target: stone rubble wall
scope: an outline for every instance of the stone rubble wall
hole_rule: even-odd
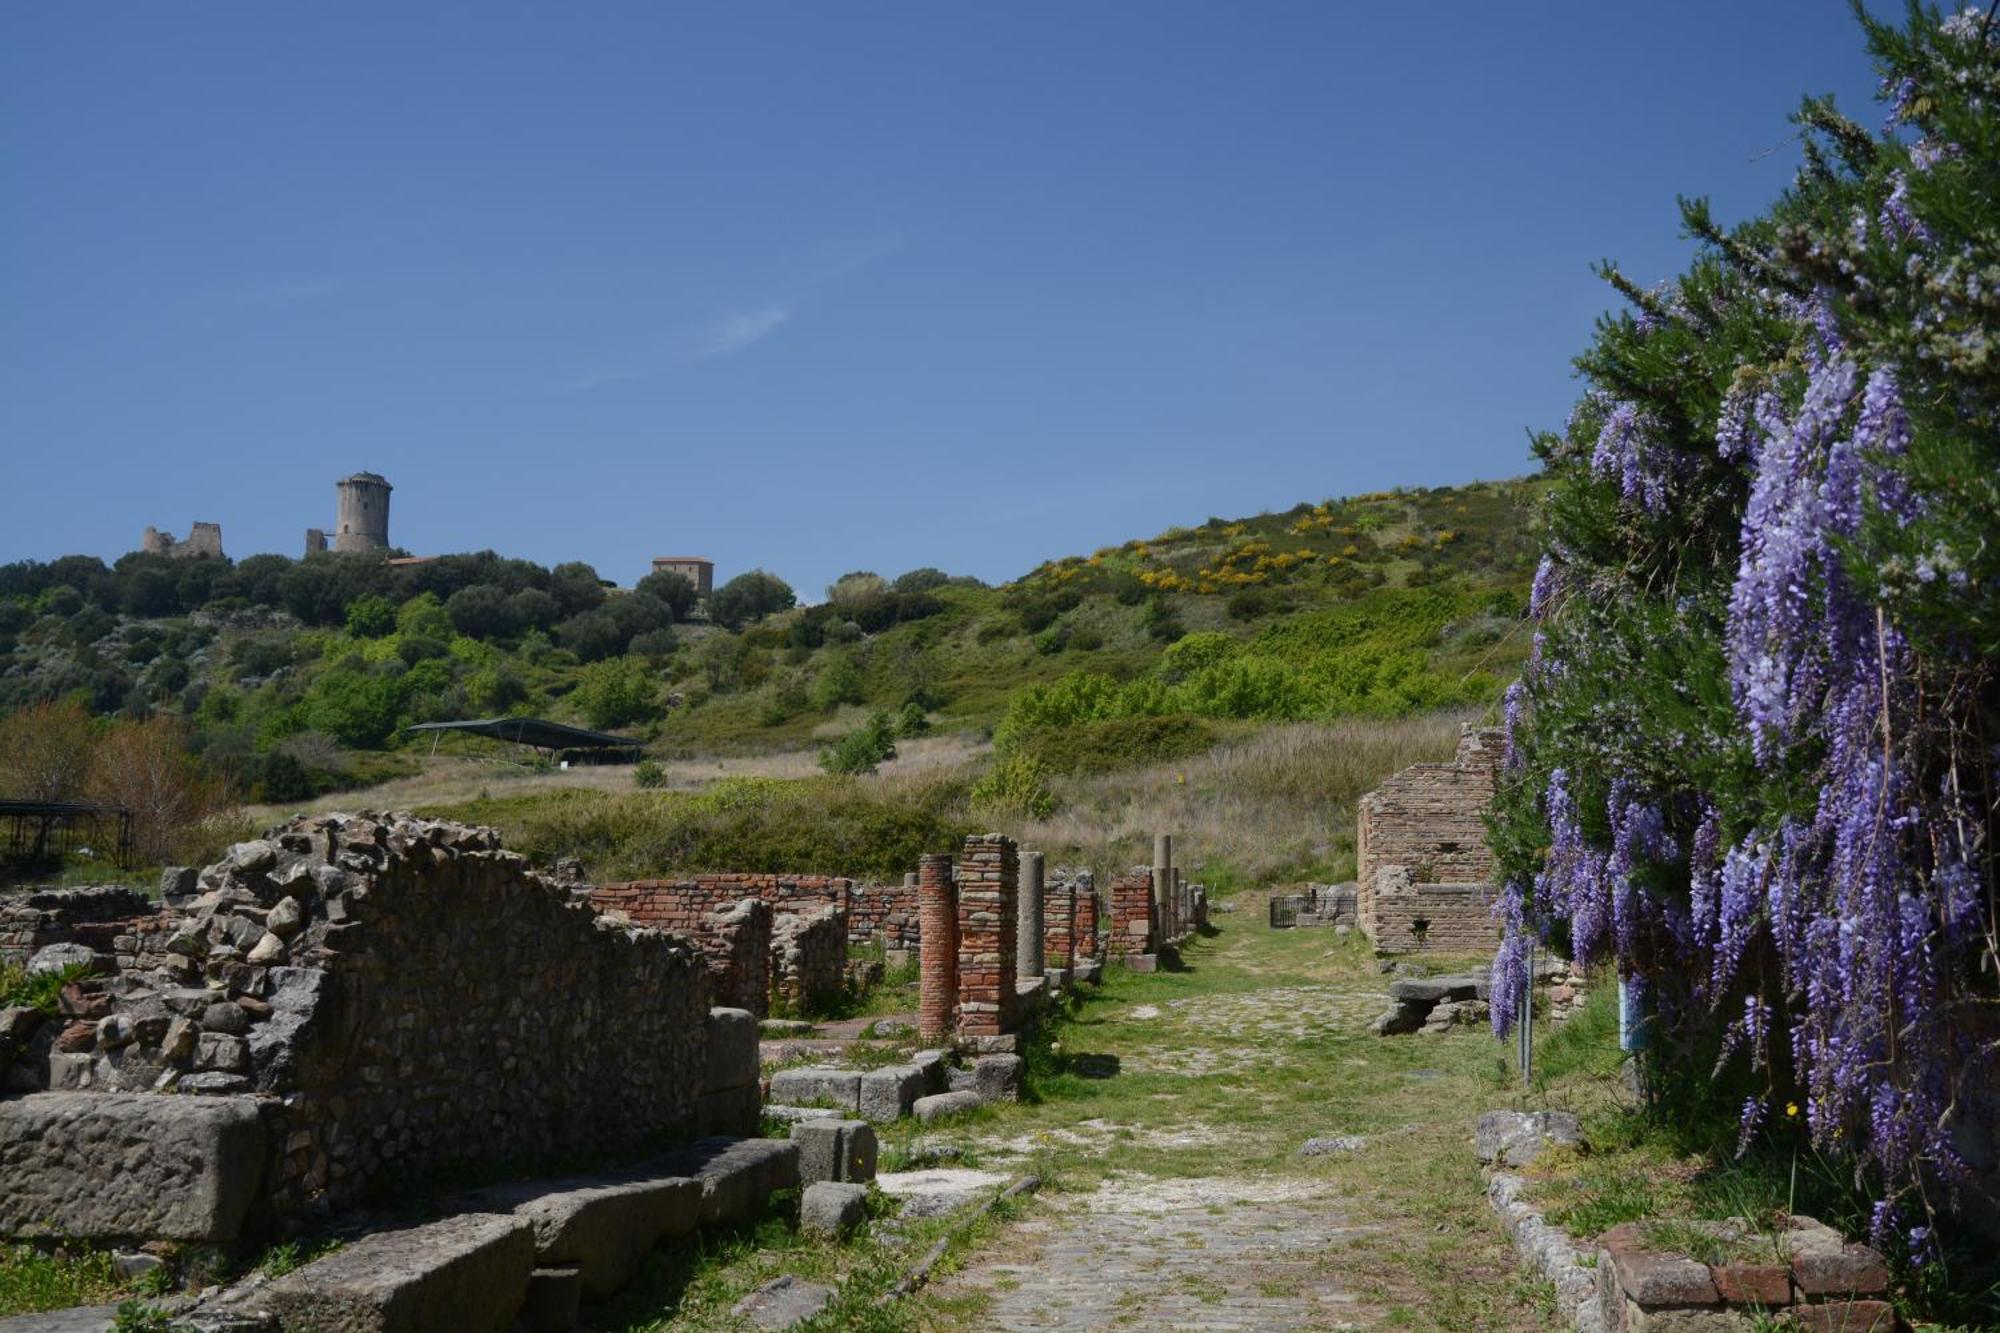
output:
[[[103,974],[66,989],[61,1020],[41,1025],[6,1073],[10,1089],[261,1094],[270,1132],[261,1204],[280,1215],[358,1202],[377,1181],[556,1155],[629,1150],[693,1133],[705,1080],[707,995],[704,957],[684,938],[601,917],[501,847],[493,829],[367,813],[297,818],[200,873],[191,904],[132,921],[95,960]],[[87,935],[79,910],[10,902],[4,911],[15,935],[54,928],[29,914],[55,912],[62,927]]]
[[[1138,867],[1114,879],[1109,890],[1110,918],[1107,948],[1111,955],[1143,955],[1157,952],[1158,941],[1154,910],[1153,874],[1150,869]]]
[[[913,883],[863,884],[853,886],[848,903],[848,936],[851,942],[880,941],[887,950],[913,951],[919,948],[920,940],[917,886]]]
[[[998,1036],[1013,1032],[1017,1020],[1018,996],[1016,988],[1017,940],[1018,849],[1013,839],[999,833],[966,837],[958,871],[958,971],[959,1005],[958,1031],[961,1037]]]
[[[772,928],[770,988],[774,1003],[790,1012],[821,1011],[838,1000],[843,988],[846,966],[848,920],[845,908],[828,905],[810,913],[794,912],[779,915]]]
[[[773,916],[769,905],[751,897],[708,915],[694,938],[705,956],[711,996],[715,1004],[745,1009],[760,1019],[768,1014],[773,972]]]
[[[1452,915],[1457,898],[1419,904],[1415,898],[1379,902],[1383,869],[1397,866],[1417,885],[1485,885],[1494,875],[1494,861],[1486,840],[1484,816],[1491,803],[1505,738],[1499,729],[1465,727],[1451,763],[1414,765],[1393,775],[1357,803],[1357,920],[1378,948],[1405,948],[1412,935],[1412,920],[1434,909]],[[1490,932],[1476,948],[1491,944]]]
[[[162,906],[135,890],[121,886],[93,886],[68,889],[44,889],[0,897],[0,961],[25,967],[39,950],[55,944],[82,945],[95,953],[115,956],[123,967],[135,962],[139,930],[157,925]]]

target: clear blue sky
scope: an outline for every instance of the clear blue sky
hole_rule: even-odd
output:
[[[220,521],[230,554],[299,553],[303,528],[330,524],[335,477],[370,468],[394,481],[393,538],[420,554],[489,547],[545,563],[578,558],[629,584],[653,554],[708,554],[724,576],[763,565],[814,597],[841,571],[935,565],[992,579],[1177,524],[1390,486],[1512,476],[1530,469],[1523,428],[1560,424],[1576,391],[1568,363],[1608,299],[1588,265],[1608,256],[1649,282],[1681,266],[1675,192],[1711,194],[1725,220],[1756,210],[1789,180],[1798,157],[1785,118],[1803,92],[1831,91],[1872,125],[1880,118],[1858,28],[1838,1],[1519,4],[1085,4],[204,3],[11,5],[0,16],[0,560],[131,550],[142,527]]]

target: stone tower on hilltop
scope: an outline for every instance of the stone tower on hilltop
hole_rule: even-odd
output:
[[[336,521],[332,533],[331,548],[339,553],[389,549],[389,507],[391,484],[381,475],[370,472],[358,472],[336,482]],[[310,554],[328,549],[327,532],[310,528],[306,535],[306,552]]]

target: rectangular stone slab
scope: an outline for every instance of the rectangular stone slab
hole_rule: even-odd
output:
[[[892,1121],[907,1114],[915,1100],[926,1092],[926,1076],[923,1070],[914,1064],[879,1067],[862,1074],[858,1084],[857,1111],[864,1119],[881,1122]]]
[[[768,1100],[791,1105],[827,1104],[851,1111],[858,1109],[862,1074],[856,1070],[821,1067],[780,1069],[771,1076]]]
[[[702,1186],[701,1226],[737,1225],[755,1218],[772,1192],[797,1187],[800,1179],[798,1146],[784,1140],[713,1137],[649,1162],[647,1169],[666,1174],[693,1176]]]
[[[253,1098],[71,1092],[55,1092],[0,1099],[0,1235],[24,1236],[58,1234],[83,1239],[136,1238],[218,1243],[234,1240],[262,1182],[267,1138]]]
[[[573,1264],[580,1268],[583,1294],[592,1300],[610,1295],[628,1282],[660,1239],[688,1234],[699,1218],[702,1185],[692,1178],[642,1174],[635,1176],[604,1175],[507,1184],[478,1191],[470,1198],[480,1208],[523,1218],[533,1226],[537,1266]]]
[[[370,1235],[267,1286],[254,1301],[278,1317],[284,1329],[310,1329],[322,1333],[505,1333],[523,1306],[536,1257],[533,1226],[525,1218],[489,1214],[467,1214],[412,1228]]]

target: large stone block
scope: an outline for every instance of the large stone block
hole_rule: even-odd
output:
[[[704,1136],[728,1135],[735,1136],[754,1134],[758,1128],[761,1106],[761,1099],[758,1084],[754,1083],[706,1092],[698,1099],[696,1132]],[[828,1110],[827,1115],[839,1116],[840,1111]]]
[[[985,1103],[975,1091],[964,1090],[935,1094],[919,1098],[913,1106],[913,1111],[919,1121],[926,1124],[954,1115],[974,1110]]]
[[[977,1057],[973,1067],[973,1089],[986,1101],[1019,1101],[1025,1066],[1021,1055],[994,1054]]]
[[[821,1181],[864,1183],[875,1178],[878,1153],[878,1144],[874,1128],[861,1120],[817,1120],[794,1123],[791,1128],[791,1141],[799,1147],[799,1179],[808,1185]]]
[[[1581,1126],[1575,1114],[1560,1111],[1518,1112],[1501,1110],[1484,1113],[1477,1123],[1475,1134],[1475,1152],[1481,1162],[1505,1166],[1524,1166],[1537,1159],[1548,1145],[1572,1147],[1582,1144]]]
[[[706,1023],[707,1041],[705,1090],[712,1092],[755,1083],[759,1076],[759,1028],[756,1016],[746,1009],[716,1007],[709,1010]]]
[[[126,1237],[225,1243],[235,1238],[262,1181],[267,1139],[255,1101],[244,1097],[179,1097],[132,1094],[57,1092],[0,1100],[0,1234],[21,1236],[44,1234],[90,1239]]]
[[[526,1218],[471,1213],[408,1229],[373,1234],[270,1284],[255,1300],[276,1315],[285,1329],[310,1329],[317,1333],[431,1333],[448,1328],[456,1333],[504,1333],[523,1307],[535,1261],[535,1232]]]
[[[924,1070],[914,1064],[883,1067],[868,1071],[861,1076],[858,1086],[857,1108],[862,1118],[879,1122],[892,1121],[908,1113],[911,1106],[926,1090],[926,1076]]]
[[[480,1208],[528,1220],[534,1231],[536,1264],[545,1267],[570,1264],[580,1266],[583,1294],[594,1299],[607,1296],[629,1282],[653,1247],[664,1237],[685,1235],[693,1229],[700,1213],[702,1186],[691,1177],[635,1176],[594,1176],[508,1184],[478,1191],[472,1198]]]
[[[798,1146],[785,1140],[712,1137],[657,1159],[646,1168],[664,1175],[691,1175],[702,1186],[701,1226],[736,1225],[755,1219],[770,1194],[800,1184]]]
[[[769,1100],[792,1105],[827,1104],[858,1111],[861,1074],[854,1070],[820,1067],[781,1069],[772,1075],[769,1091]]]
[[[864,1186],[834,1182],[818,1182],[807,1187],[801,1199],[800,1216],[800,1231],[808,1235],[833,1238],[845,1236],[858,1227],[866,1217],[866,1190]]]

